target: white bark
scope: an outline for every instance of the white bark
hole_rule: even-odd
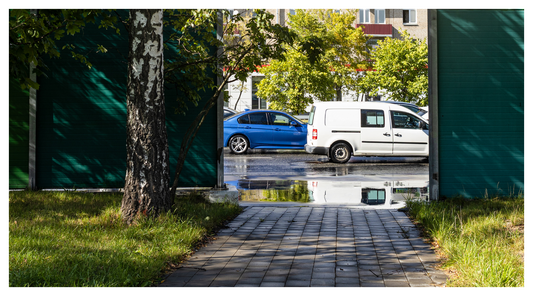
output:
[[[163,59],[162,10],[130,10],[130,45],[127,102],[128,107],[127,132],[127,166],[122,211],[124,220],[129,223],[139,214],[150,216],[156,216],[162,212],[170,209],[171,203],[168,192],[169,182],[168,148],[165,119]]]

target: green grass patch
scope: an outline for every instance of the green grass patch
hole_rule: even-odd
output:
[[[519,197],[471,199],[459,198],[453,198],[442,201],[428,203],[414,199],[407,201],[410,216],[422,228],[425,235],[432,239],[438,251],[445,259],[444,267],[454,274],[448,282],[446,286],[465,287],[524,287],[524,197]]]
[[[181,262],[207,237],[211,235],[228,220],[233,218],[241,212],[239,205],[210,203],[200,196],[194,194],[177,199],[173,210],[155,219],[144,218],[129,227],[122,222],[120,210],[122,194],[118,193],[47,192],[23,192],[9,192],[9,286],[14,287],[100,287],[151,286],[159,280],[168,266]]]

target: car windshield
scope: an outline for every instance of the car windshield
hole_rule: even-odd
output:
[[[414,113],[419,114],[420,110],[420,109],[414,106],[406,104],[401,104],[401,106],[402,106],[409,109],[410,110]]]
[[[306,124],[305,123],[298,119],[299,118],[293,117],[291,118],[293,119],[298,123],[302,125]]]
[[[407,108],[420,116],[422,116],[426,114],[428,112],[421,108],[420,108],[417,106],[409,104],[399,104],[402,106],[406,108]]]

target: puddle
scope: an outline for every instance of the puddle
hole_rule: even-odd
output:
[[[334,204],[357,205],[367,205],[372,206],[376,205],[389,206],[403,204],[406,198],[416,198],[428,200],[428,181],[412,180],[368,181],[369,182],[347,181],[331,181],[327,180],[311,181],[285,180],[254,180],[242,179],[237,181],[227,182],[231,185],[235,186],[239,192],[239,198],[241,202],[295,202],[311,204]]]

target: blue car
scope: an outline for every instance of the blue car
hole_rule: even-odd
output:
[[[271,110],[250,110],[230,116],[224,120],[224,146],[229,148],[232,153],[239,154],[245,153],[249,148],[270,149],[303,149],[307,141],[307,125],[295,118],[283,112]]]

